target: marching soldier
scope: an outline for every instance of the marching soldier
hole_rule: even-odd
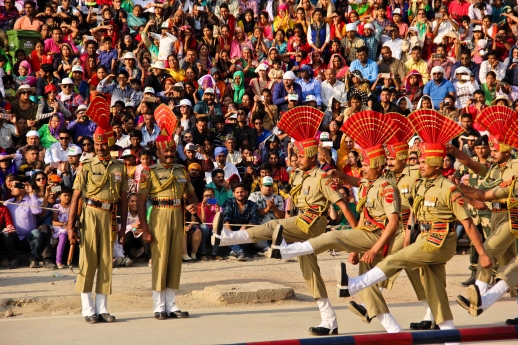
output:
[[[471,212],[474,223],[477,227],[481,236],[484,240],[489,237],[491,229],[490,225],[491,211],[491,203],[489,202],[484,203],[480,201],[467,199],[468,203],[468,208]],[[471,159],[476,162],[483,164],[488,168],[490,167],[492,161],[489,148],[487,134],[476,139],[474,143],[474,149],[476,156]],[[465,175],[469,175],[468,180],[468,186],[476,188],[480,188],[484,180],[484,177],[477,174],[467,167],[462,164],[457,170],[454,176],[459,180]],[[478,260],[478,254],[471,243],[470,254],[470,266],[471,276],[465,281],[460,284],[464,286],[468,286],[475,283]]]
[[[432,110],[410,114],[409,119],[423,142],[419,147],[420,155],[420,173],[422,178],[417,181],[413,189],[414,201],[412,211],[417,220],[422,235],[413,243],[385,259],[367,273],[354,278],[348,276],[343,265],[339,283],[341,296],[352,296],[367,288],[384,281],[402,269],[411,269],[420,268],[423,279],[426,298],[432,311],[435,321],[441,329],[454,329],[454,324],[446,290],[446,280],[445,263],[455,255],[456,245],[456,236],[453,224],[457,219],[463,224],[479,254],[479,263],[482,267],[490,268],[493,262],[484,249],[480,236],[465,206],[462,192],[450,181],[442,176],[441,169],[442,161],[446,154],[446,148],[444,144],[461,133],[462,129],[451,120],[444,117]]]
[[[114,135],[108,121],[110,114],[108,105],[102,97],[97,97],[92,102],[87,112],[88,116],[99,125],[93,135],[96,156],[91,159],[84,161],[73,186],[74,191],[69,210],[69,220],[67,226],[68,236],[72,246],[76,242],[77,236],[72,229],[76,218],[79,199],[82,200],[81,224],[79,272],[77,276],[76,291],[81,293],[82,311],[85,321],[89,323],[104,322],[114,322],[116,318],[107,312],[107,295],[111,294],[113,243],[117,235],[116,209],[120,208],[121,224],[119,235],[119,240],[122,245],[127,216],[128,206],[126,193],[128,189],[125,165],[111,158],[109,148],[115,144]],[[95,292],[96,296],[94,305],[92,294],[94,278],[96,282]]]
[[[189,318],[189,313],[181,310],[176,306],[175,291],[179,289],[182,263],[182,248],[184,232],[184,205],[186,199],[188,204],[185,208],[188,212],[193,213],[197,211],[197,198],[184,166],[173,163],[175,158],[176,146],[172,136],[159,135],[156,140],[158,162],[147,171],[143,171],[139,184],[138,206],[137,210],[144,242],[151,243],[150,247],[152,258],[152,294],[154,306],[154,315],[157,320],[164,320],[168,318]],[[148,224],[146,218],[146,201],[149,195],[152,200],[152,208]]]
[[[491,133],[488,139],[493,163],[488,169],[485,164],[471,160],[469,156],[455,147],[451,147],[451,151],[461,163],[477,174],[486,177],[478,190],[462,184],[461,189],[470,198],[481,201],[492,201],[491,228],[491,233],[483,245],[493,261],[498,261],[499,267],[506,266],[516,255],[516,237],[518,237],[518,219],[515,215],[518,210],[518,206],[514,201],[518,193],[518,189],[515,188],[516,182],[515,178],[518,174],[518,160],[512,158],[510,142],[514,137],[507,134],[510,125],[518,121],[518,114],[514,112],[510,113],[508,108],[500,106],[492,106],[483,110],[476,120]],[[491,268],[484,268],[479,262],[475,282],[483,296],[486,292],[493,273]],[[460,296],[457,301],[465,308],[469,307]],[[511,297],[517,297],[516,291],[511,289]]]
[[[358,223],[348,208],[332,179],[317,167],[318,142],[315,137],[318,127],[322,120],[324,113],[312,108],[310,113],[305,107],[299,107],[285,113],[277,126],[295,140],[294,146],[298,156],[298,169],[293,174],[291,180],[292,188],[290,192],[291,204],[297,209],[291,209],[297,216],[284,219],[270,221],[265,224],[244,230],[234,231],[224,228],[221,215],[217,214],[214,223],[214,234],[212,238],[212,244],[226,246],[233,244],[249,243],[272,239],[274,246],[278,246],[283,236],[278,236],[283,230],[287,240],[293,242],[304,241],[324,233],[327,225],[326,213],[329,206],[333,203],[337,204],[350,224],[354,226]],[[299,261],[303,276],[317,302],[323,322],[317,327],[313,327],[309,329],[310,334],[320,336],[338,334],[336,315],[328,299],[327,293],[315,255],[311,254],[300,257]],[[272,256],[276,255],[277,249],[272,249]]]
[[[281,240],[280,255],[276,258],[289,258],[304,255],[321,253],[331,249],[351,252],[349,261],[355,264],[360,263],[359,272],[366,272],[373,267],[392,251],[394,243],[404,236],[400,223],[400,197],[398,191],[383,175],[383,171],[385,163],[385,151],[382,144],[388,140],[394,133],[394,123],[382,114],[371,111],[363,111],[352,116],[344,123],[342,130],[362,146],[361,154],[363,178],[358,185],[360,186],[359,194],[361,198],[357,208],[360,215],[360,226],[351,231],[332,231],[311,239],[306,242],[287,245]],[[392,316],[377,286],[373,286],[365,290],[360,295],[365,305],[363,309],[353,307],[352,311],[361,317],[366,323],[375,316],[389,333],[401,332],[402,328]],[[362,254],[360,259],[358,253]]]

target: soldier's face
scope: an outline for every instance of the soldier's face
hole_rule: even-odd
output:
[[[297,165],[298,163],[298,168],[303,171],[307,171],[311,169],[316,165],[317,161],[317,156],[311,157],[307,157],[303,154],[298,154],[298,160]]]
[[[404,161],[399,160],[395,158],[389,157],[387,157],[387,165],[390,171],[393,172],[398,172],[402,170],[405,166],[406,162]]]
[[[383,169],[383,167],[373,168],[369,165],[369,163],[362,162],[362,168],[363,178],[370,179],[368,180],[373,180],[379,177],[380,176]]]
[[[484,159],[488,157],[490,153],[489,147],[486,145],[479,145],[481,146],[476,146],[474,147],[476,155],[480,158],[484,158]]]
[[[108,143],[99,143],[95,142],[94,144],[95,154],[101,157],[106,157],[110,155]]]
[[[160,162],[164,164],[173,164],[175,156],[175,149],[173,148],[169,148],[163,149],[163,148],[157,150],[157,155],[159,159]]]
[[[429,166],[426,162],[425,158],[420,158],[419,163],[419,169],[420,173],[423,178],[432,178],[438,175],[439,175],[440,171],[442,167]]]
[[[494,146],[492,147],[491,148],[491,157],[493,158],[494,162],[494,163],[498,163],[498,164],[506,162],[509,158],[510,157],[510,153],[508,152],[499,152]]]

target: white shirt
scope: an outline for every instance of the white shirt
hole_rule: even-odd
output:
[[[6,120],[4,119],[2,124],[0,128],[0,146],[4,149],[10,148],[12,144],[12,136],[16,134],[16,130],[14,125],[5,122]]]
[[[310,45],[314,44],[312,37],[312,32],[311,34],[312,29],[311,26],[309,26],[307,32],[307,36],[308,44]],[[327,23],[325,24],[326,28],[326,37],[324,42],[320,42],[322,43],[322,45],[327,42],[330,42],[330,28],[328,24]]]
[[[401,60],[403,40],[399,38],[398,38],[394,40],[391,39],[386,42],[382,45],[390,48],[392,52],[392,57]]]
[[[129,135],[125,135],[123,134],[120,139],[119,138],[116,142],[116,145],[120,146],[121,148],[125,148],[129,146],[130,146],[131,143]]]
[[[345,86],[342,81],[336,80],[334,85],[332,85],[326,80],[321,83],[321,91],[322,105],[329,107],[331,106],[330,102],[332,95],[343,104],[346,102],[346,97]]]
[[[473,21],[473,19],[478,20],[482,20],[483,15],[482,14],[480,10],[474,7],[474,4],[476,3],[474,3],[470,5],[468,11],[468,15]],[[485,14],[490,16],[492,13],[492,7],[488,4],[486,2]]]
[[[174,40],[170,37],[167,34],[165,37],[161,35],[159,47],[158,60],[166,61],[168,56],[173,54]]]
[[[454,27],[451,24],[449,20],[445,21],[443,21],[439,26],[437,33],[433,41],[436,44],[441,44],[443,38],[446,34],[447,33],[451,31],[454,31]],[[434,20],[432,24],[432,32],[434,32],[437,26],[437,20]]]
[[[242,162],[242,156],[241,152],[237,151],[234,151],[234,153],[228,153],[227,158],[227,162],[234,164],[237,164]]]
[[[495,72],[496,76],[496,78],[499,82],[505,78],[506,70],[506,65],[503,63],[499,61],[497,66],[494,70],[490,65],[489,61],[485,60],[480,64],[479,79],[482,84],[486,83],[486,77],[488,72],[491,71]]]
[[[241,181],[240,175],[238,170],[234,164],[227,162],[226,162],[225,166],[222,170],[224,171],[224,179],[227,180],[234,174],[238,176],[240,181]],[[206,184],[208,184],[213,181],[212,180],[211,172],[206,172],[205,174]],[[216,169],[220,169],[217,163],[215,161],[214,164],[214,170]]]
[[[478,83],[466,82],[462,84],[458,81],[454,83],[453,82],[454,89],[455,87],[456,97],[456,103],[455,107],[459,109],[463,108],[465,107],[468,100],[472,97],[474,92],[479,89]]]
[[[222,18],[220,12],[220,8],[221,4],[226,3],[227,3],[229,10],[230,14],[232,14],[235,18],[236,16],[236,25],[238,21],[239,11],[239,4],[237,0],[227,0],[229,1],[223,0],[217,0],[214,11],[216,15],[221,22]]]
[[[67,154],[68,148],[76,146],[77,145],[71,144],[70,144],[66,150],[62,148],[60,143],[56,142],[51,145],[46,151],[44,161],[45,159],[45,164],[48,164],[52,162],[59,162],[63,161],[64,162],[68,161],[68,157]]]

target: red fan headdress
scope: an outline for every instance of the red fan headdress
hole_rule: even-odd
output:
[[[482,110],[475,120],[490,133],[489,140],[489,146],[494,147],[500,152],[509,152],[513,146],[508,142],[507,134],[510,128],[518,119],[518,113],[508,107],[502,106],[491,106]]]
[[[388,113],[384,115],[391,118],[395,125],[395,132],[394,136],[387,141],[386,148],[387,152],[387,157],[391,157],[400,160],[405,161],[408,157],[408,153],[409,147],[408,142],[413,135],[414,130],[409,120],[404,116],[398,113]]]
[[[161,149],[172,148],[176,147],[174,140],[174,134],[178,124],[178,120],[170,108],[164,104],[160,104],[156,109],[154,113],[154,117],[156,121],[158,126],[161,130],[160,135],[157,136],[156,141],[156,147]]]
[[[96,96],[92,101],[87,109],[86,114],[91,120],[97,124],[97,127],[95,131],[93,136],[94,142],[99,143],[107,143],[111,148],[115,143],[115,136],[112,128],[110,125],[110,108],[105,98],[101,96]]]
[[[315,157],[318,153],[318,142],[316,138],[316,134],[325,114],[316,108],[305,106],[300,106],[292,109],[283,114],[278,124],[278,128],[295,140],[295,149],[300,153],[304,152],[305,157]]]
[[[443,116],[436,111],[431,109],[422,109],[411,113],[408,119],[417,133],[421,138],[423,142],[419,146],[421,157],[426,159],[426,163],[430,166],[441,166],[446,153],[446,149],[445,144],[464,132],[464,129],[452,120]]]
[[[362,147],[361,154],[361,161],[368,164],[373,168],[379,167],[385,165],[385,150],[383,146],[394,134],[395,125],[391,118],[384,115],[378,112],[369,110],[359,112],[348,118],[341,128],[344,133],[354,139],[356,143]]]

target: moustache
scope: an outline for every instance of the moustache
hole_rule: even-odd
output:
[[[166,159],[174,158],[172,156],[165,156],[165,160]]]

